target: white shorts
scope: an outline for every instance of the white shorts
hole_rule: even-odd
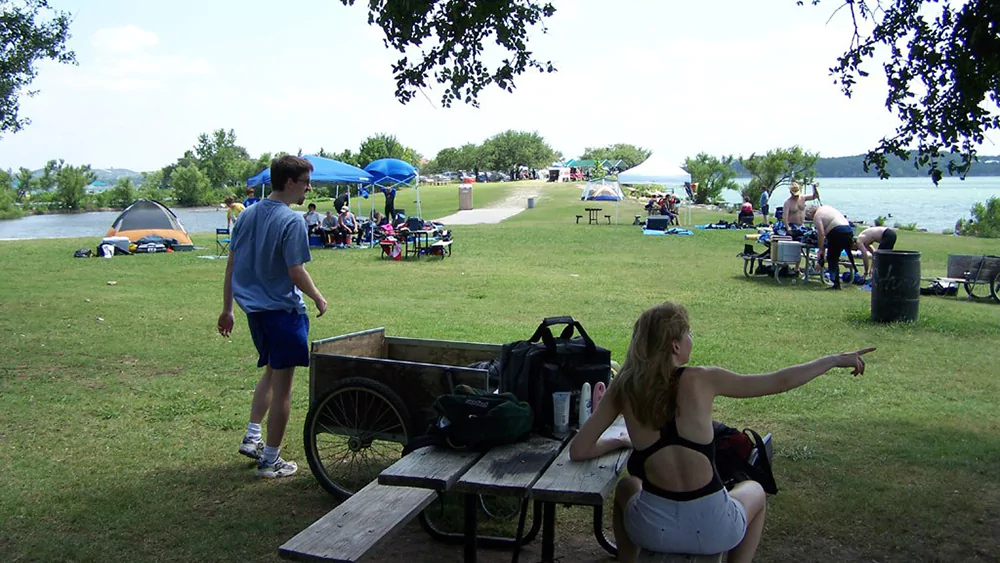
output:
[[[731,550],[744,538],[748,523],[745,509],[739,501],[729,495],[726,488],[709,495],[689,501],[675,501],[661,497],[647,491],[642,491],[631,498],[625,509],[624,520],[626,532],[634,544],[651,552],[706,555],[722,553]]]

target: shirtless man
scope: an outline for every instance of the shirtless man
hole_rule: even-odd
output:
[[[808,206],[804,213],[805,219],[812,221],[817,232],[819,263],[822,267],[823,257],[822,250],[826,242],[826,251],[827,269],[830,274],[833,285],[830,289],[840,290],[839,264],[841,252],[845,251],[850,252],[853,244],[853,229],[845,216],[833,207],[824,205],[822,206]]]
[[[874,252],[872,244],[877,242],[880,250],[893,250],[897,237],[895,231],[889,227],[879,226],[866,228],[857,238],[855,242],[855,248],[860,251],[864,267],[864,277],[868,278],[870,271],[870,257]]]
[[[782,211],[785,225],[789,227],[793,225],[801,226],[804,222],[805,218],[804,214],[806,209],[805,202],[818,199],[818,184],[813,183],[813,194],[809,196],[802,196],[802,187],[798,182],[793,182],[789,188],[790,196],[784,203]]]

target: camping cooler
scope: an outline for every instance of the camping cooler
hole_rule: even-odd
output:
[[[102,238],[100,245],[109,244],[123,251],[127,254],[131,254],[130,247],[131,242],[128,236],[111,236]]]

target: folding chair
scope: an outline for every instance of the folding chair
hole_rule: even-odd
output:
[[[230,234],[230,228],[216,228],[216,243],[218,252],[218,256],[225,256],[229,254]]]

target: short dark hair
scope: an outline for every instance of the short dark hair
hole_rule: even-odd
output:
[[[273,159],[271,163],[271,177],[272,189],[276,191],[283,191],[288,180],[296,180],[305,173],[313,171],[313,165],[307,160],[303,158],[291,155],[286,155],[281,157]]]
[[[314,210],[316,209],[316,205],[313,203],[309,203],[307,207],[310,210]]]

